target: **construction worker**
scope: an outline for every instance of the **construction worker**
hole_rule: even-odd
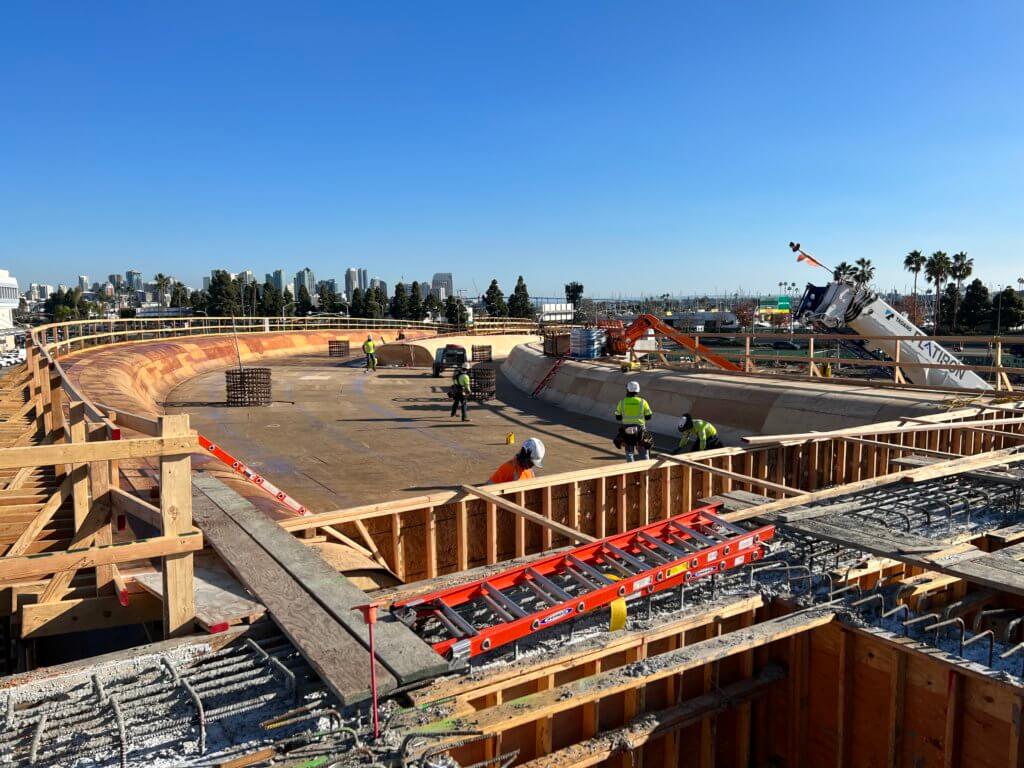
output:
[[[520,449],[513,458],[499,466],[487,481],[492,484],[508,482],[523,479],[529,479],[534,477],[533,467],[542,467],[542,462],[545,455],[545,447],[542,441],[536,438],[530,438],[524,441]]]
[[[453,400],[451,412],[451,417],[455,417],[457,411],[461,406],[461,418],[463,422],[469,421],[466,408],[468,399],[471,393],[471,384],[469,374],[470,364],[466,361],[457,369],[450,394]]]
[[[374,341],[371,335],[368,335],[366,341],[362,344],[362,349],[366,357],[366,371],[376,371],[376,367],[377,361],[375,352],[376,346]]]
[[[615,411],[615,419],[622,423],[613,442],[617,448],[625,448],[627,461],[634,462],[634,454],[639,449],[640,459],[648,459],[650,449],[653,444],[653,439],[645,424],[652,418],[653,414],[648,402],[640,396],[640,384],[635,381],[629,381],[626,388],[627,392],[626,397],[617,404]]]
[[[678,429],[681,434],[680,443],[675,453],[684,453],[714,449],[722,447],[722,443],[718,436],[717,429],[709,422],[699,419],[693,419],[690,413],[686,413],[681,418],[678,425]]]

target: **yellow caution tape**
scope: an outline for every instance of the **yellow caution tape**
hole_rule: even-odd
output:
[[[612,601],[610,605],[610,631],[617,631],[622,629],[626,626],[627,612],[627,605],[625,599],[619,598]]]

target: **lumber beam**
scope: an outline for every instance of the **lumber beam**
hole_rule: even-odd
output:
[[[192,453],[198,449],[198,439],[193,435],[171,437],[143,438],[128,440],[113,440],[75,444],[45,445],[0,449],[0,469],[19,469],[25,467],[55,466],[60,464],[147,458]]]
[[[66,600],[50,603],[28,604],[21,608],[21,636],[24,640],[69,633],[150,622],[159,621],[162,613],[161,601],[148,593],[141,592],[133,595],[130,604],[125,605],[115,596],[108,596]]]
[[[163,601],[164,635],[166,639],[191,633],[195,614],[193,554],[189,551],[167,555],[163,562]],[[163,455],[160,461],[160,511],[163,536],[175,536],[192,529],[191,455],[186,454],[173,456]],[[163,415],[159,422],[161,435],[159,439],[174,440],[190,436],[188,415]]]
[[[542,718],[584,705],[698,668],[830,623],[835,617],[834,610],[824,605],[812,608],[767,621],[740,632],[730,632],[660,655],[655,664],[644,662],[633,663],[501,704],[460,718],[460,728],[496,735]],[[438,728],[438,723],[429,723],[413,730],[412,734],[432,732]],[[637,674],[637,663],[645,665],[642,676]],[[445,746],[446,740],[433,743],[429,748]]]
[[[467,485],[461,485],[462,490],[476,496],[532,522],[565,536],[571,540],[583,543],[591,543],[598,540],[597,539],[567,526],[545,517],[509,500],[476,487]]]
[[[0,559],[0,583],[5,585],[15,581],[26,580],[51,574],[73,572],[80,569],[121,563],[150,558],[198,551],[203,548],[203,536],[198,530],[177,535],[155,537],[131,542],[71,549],[61,552],[43,553]]]
[[[559,768],[570,765],[577,767],[603,764],[618,753],[640,749],[654,739],[706,720],[738,706],[747,705],[755,699],[766,694],[773,685],[785,678],[787,672],[779,665],[769,665],[754,676],[692,699],[681,704],[636,717],[624,726],[535,759],[523,764],[523,768]]]
[[[674,455],[663,454],[662,458],[668,461],[691,467],[710,474],[775,491],[784,495],[799,495],[804,493],[802,490],[740,473],[706,464]]]
[[[5,557],[13,557],[25,554],[32,543],[51,520],[55,514],[71,494],[72,485],[78,475],[85,475],[85,466],[74,469],[71,475],[66,476],[57,492],[52,495],[39,510],[34,518],[5,553]]]

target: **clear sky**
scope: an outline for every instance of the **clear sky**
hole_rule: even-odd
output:
[[[495,275],[508,292],[522,273],[534,294],[558,294],[574,278],[592,295],[773,289],[780,280],[815,280],[815,270],[796,264],[786,244],[795,238],[828,265],[866,255],[877,264],[880,287],[908,285],[901,258],[909,249],[968,251],[985,282],[1006,284],[1024,275],[1024,2],[979,2],[482,2],[291,2],[11,2],[0,6],[0,265],[27,282],[72,283],[81,272],[96,280],[128,268],[168,272],[193,285],[212,267],[266,271],[312,266],[318,277],[342,277],[346,266],[364,266],[390,283],[452,270],[459,288],[482,290]]]

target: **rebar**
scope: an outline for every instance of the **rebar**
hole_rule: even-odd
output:
[[[959,629],[959,635],[958,656],[963,657],[964,638],[966,630],[965,621],[960,617],[954,617],[923,628],[923,632],[935,631],[935,644],[938,645],[939,630],[951,626],[957,626]]]
[[[995,633],[991,630],[985,630],[985,631],[974,635],[966,641],[962,641],[961,646],[961,652],[966,648],[987,637],[989,641],[988,650],[988,666],[991,667],[993,663],[993,658],[995,642]]]
[[[117,698],[112,696],[109,700],[113,711],[118,733],[120,745],[120,764],[121,768],[126,768],[127,764],[128,746],[127,736],[124,721]]]
[[[47,721],[47,715],[44,713],[40,718],[31,743],[29,759],[29,764],[34,765],[36,761],[43,734]]]
[[[1001,654],[999,659],[1006,660],[1016,654],[1021,654],[1022,662],[1020,677],[1024,678],[1024,653],[1020,653],[1024,650],[1024,642],[1022,642]]]
[[[931,619],[932,620],[939,620],[940,616],[935,613],[928,613],[903,622],[904,632],[905,636],[909,636],[910,627]]]

